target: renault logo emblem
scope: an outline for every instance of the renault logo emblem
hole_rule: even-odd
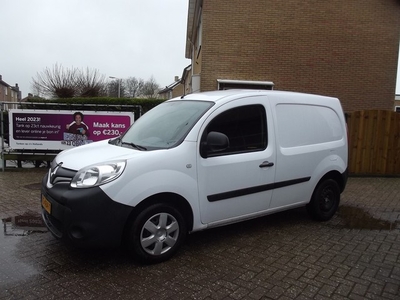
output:
[[[64,163],[61,162],[55,166],[54,169],[51,170],[50,175],[50,180],[52,183],[59,167],[62,167],[60,166]]]

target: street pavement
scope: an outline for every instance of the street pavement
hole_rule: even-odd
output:
[[[0,174],[0,216],[2,228],[0,235],[0,299],[225,299],[400,299],[400,178],[369,178],[351,177],[342,198],[338,213],[329,222],[315,222],[308,217],[305,207],[241,223],[191,234],[179,253],[172,259],[164,263],[148,266],[140,265],[130,258],[124,249],[76,249],[57,240],[44,228],[40,218],[40,180],[46,172],[45,168],[27,169],[8,169]]]

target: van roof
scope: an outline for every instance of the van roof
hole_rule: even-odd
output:
[[[288,96],[290,95],[292,99],[297,98],[301,98],[305,96],[305,95],[313,97],[322,97],[327,98],[334,99],[334,97],[329,97],[317,95],[295,92],[284,91],[272,90],[264,90],[242,89],[231,89],[227,90],[207,91],[206,92],[194,93],[174,98],[168,101],[177,100],[198,100],[205,101],[218,102],[239,98],[250,96],[265,95],[269,96],[273,95],[278,96]]]

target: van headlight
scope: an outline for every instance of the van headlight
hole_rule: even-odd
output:
[[[112,181],[118,178],[122,174],[124,170],[126,165],[126,161],[115,161],[89,166],[79,170],[74,177],[71,182],[71,187],[76,188],[87,188],[101,185]]]

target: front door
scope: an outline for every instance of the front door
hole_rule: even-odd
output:
[[[259,97],[253,97],[234,101],[218,108],[207,120],[203,125],[201,132],[201,141],[205,142],[208,132],[219,132],[225,134],[229,139],[229,148],[216,152],[211,152],[202,156],[199,150],[198,163],[199,196],[202,223],[213,225],[238,221],[240,219],[250,218],[268,209],[270,204],[275,173],[275,164],[276,154],[274,146],[272,118],[268,112],[267,98],[260,101]]]

